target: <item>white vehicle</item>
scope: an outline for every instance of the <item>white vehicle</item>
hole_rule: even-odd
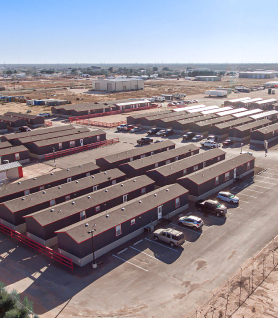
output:
[[[207,138],[207,141],[212,141],[216,142],[217,141],[217,137],[213,135],[209,135]]]
[[[206,93],[204,94],[211,96],[223,97],[227,96],[227,94],[228,92],[224,90],[209,90],[204,92]]]
[[[152,98],[156,101],[164,102],[165,101],[165,97],[159,96],[153,96]]]
[[[223,201],[229,202],[231,203],[238,204],[239,202],[239,198],[232,194],[233,193],[227,192],[219,192],[217,196],[217,198]]]
[[[203,147],[212,148],[217,148],[221,145],[213,141],[207,140],[204,141],[202,141],[201,144]]]

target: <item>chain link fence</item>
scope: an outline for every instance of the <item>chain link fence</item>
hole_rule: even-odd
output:
[[[271,242],[258,253],[247,263],[235,273],[233,277],[228,280],[213,296],[198,309],[196,309],[194,313],[187,317],[191,318],[227,318],[232,317],[235,312],[241,307],[249,297],[262,283],[277,266],[278,264],[278,235]]]

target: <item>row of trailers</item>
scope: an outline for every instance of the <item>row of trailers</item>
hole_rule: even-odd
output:
[[[182,212],[188,208],[189,200],[194,201],[204,198],[234,182],[236,178],[254,174],[255,158],[249,154],[244,154],[225,160],[226,153],[220,149],[215,149],[200,153],[199,148],[191,143],[177,149],[172,141],[166,140],[159,143],[137,148],[96,159],[96,163],[90,163],[55,172],[39,177],[7,185],[0,189],[0,221],[4,226],[20,232],[25,232],[29,239],[48,247],[58,245],[58,250],[60,254],[71,259],[77,265],[84,266],[93,260],[93,254],[97,258],[144,232],[147,226],[152,229],[162,221]],[[94,228],[94,237],[90,235]]]
[[[254,130],[267,126],[277,121],[278,113],[276,110],[264,111],[261,109],[255,109],[249,110],[245,108],[233,108],[230,106],[225,106],[220,108],[217,106],[196,105],[187,107],[179,108],[172,111],[171,110],[167,110],[145,114],[127,116],[127,123],[130,124],[141,126],[142,129],[149,129],[155,127],[161,129],[173,129],[176,134],[183,134],[189,131],[193,132],[196,134],[201,134],[205,137],[211,134],[217,137],[219,141],[229,138],[236,142],[248,141],[250,138],[250,133]]]

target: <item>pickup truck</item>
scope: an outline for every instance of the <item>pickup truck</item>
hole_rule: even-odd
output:
[[[203,212],[208,213],[214,214],[219,217],[220,216],[225,216],[226,212],[227,213],[227,207],[221,204],[217,201],[211,200],[197,200],[199,201],[195,202],[195,206],[198,210]]]
[[[145,145],[149,144],[153,142],[153,139],[152,139],[148,137],[142,137],[142,138],[137,140],[137,143],[140,145]]]

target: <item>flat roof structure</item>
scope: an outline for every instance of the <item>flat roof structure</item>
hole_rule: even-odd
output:
[[[28,114],[13,112],[7,112],[3,115],[7,116],[20,118],[27,119],[35,119],[41,116]]]
[[[236,118],[240,118],[246,116],[248,116],[262,112],[262,110],[260,109],[254,109],[250,110],[242,112],[232,114],[230,115]]]
[[[252,115],[249,117],[255,120],[261,119],[262,118],[266,118],[266,117],[278,115],[278,111],[274,110],[269,110],[271,111],[262,112],[258,114]]]
[[[260,119],[262,120],[255,121],[242,125],[241,125],[234,127],[234,129],[242,132],[247,131],[251,132],[250,131],[255,129],[260,128],[267,125],[271,123],[271,121],[267,119]]]
[[[245,108],[236,108],[238,109],[234,109],[222,112],[217,113],[218,116],[225,116],[230,115],[241,112],[247,111],[247,109]]]
[[[140,100],[135,100],[137,101],[133,101],[118,103],[115,104],[120,107],[121,106],[127,106],[132,105],[136,103],[136,104],[140,104],[149,103],[149,100],[142,100],[144,101]]]
[[[248,117],[244,117],[242,118],[236,119],[225,122],[211,126],[209,130],[209,134],[214,134],[212,135],[220,136],[226,134],[228,134],[229,129],[236,126],[251,122],[254,120]]]
[[[196,105],[183,107],[179,108],[173,109],[174,112],[178,112],[191,110],[200,108],[204,108],[207,106],[200,104],[202,105]]]
[[[254,99],[250,99],[242,101],[240,102],[244,105],[242,106],[247,105],[254,102],[262,101],[264,99],[260,98],[252,98]]]
[[[245,97],[241,98],[238,98],[230,100],[225,101],[228,103],[228,102],[233,103],[240,102],[248,100],[252,100],[251,99],[250,97]]]
[[[235,119],[231,116],[229,115],[227,116],[219,117],[211,119],[193,123],[190,127],[191,132],[202,133],[208,132],[210,126],[223,122],[229,121]]]
[[[190,125],[194,123],[203,121],[215,118],[217,118],[218,117],[214,114],[207,114],[209,115],[205,115],[197,116],[192,118],[184,119],[174,122],[173,121],[172,127],[174,130],[175,131],[185,132],[186,130],[190,129]]]
[[[0,142],[0,149],[2,149],[12,147],[11,143],[7,142],[9,141],[3,141],[5,142]]]
[[[259,106],[260,105],[266,104],[273,103],[277,101],[277,99],[269,99],[265,100],[262,100],[255,103],[256,104]]]
[[[168,117],[162,119],[158,119],[156,122],[156,127],[167,128],[171,127],[173,125],[170,125],[174,122],[184,119],[188,119],[193,118],[201,115],[199,114],[201,113],[184,114],[177,113],[177,115],[176,116]]]
[[[233,109],[232,107],[228,106],[220,108],[219,107],[211,110],[205,110],[200,112],[205,115],[208,114],[214,114],[220,112],[231,110]]]

